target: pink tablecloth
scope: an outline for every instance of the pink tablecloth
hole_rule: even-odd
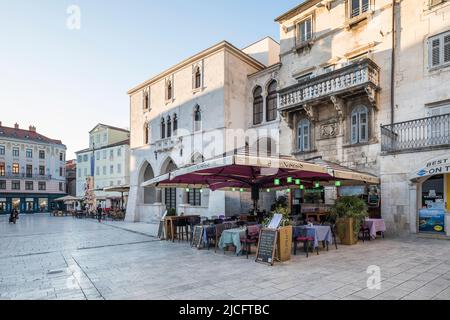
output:
[[[371,238],[376,239],[377,235],[377,232],[383,232],[383,234],[386,230],[386,227],[384,219],[366,219],[366,225],[370,230],[370,232]]]

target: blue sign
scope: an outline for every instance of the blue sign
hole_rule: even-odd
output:
[[[419,213],[419,231],[422,232],[445,233],[445,211],[441,209],[421,209]]]

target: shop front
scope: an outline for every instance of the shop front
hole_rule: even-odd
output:
[[[417,185],[417,229],[418,233],[450,236],[450,155],[433,158],[428,161],[412,173],[411,178],[412,183]]]

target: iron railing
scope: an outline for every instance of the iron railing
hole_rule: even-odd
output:
[[[442,115],[408,121],[389,125],[381,126],[381,136],[382,152],[389,153],[418,150],[443,146],[450,146],[450,113]]]

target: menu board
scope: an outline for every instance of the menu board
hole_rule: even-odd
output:
[[[445,233],[445,211],[440,209],[421,209],[419,212],[419,231],[422,232],[441,233]]]
[[[203,237],[203,226],[195,226],[193,234],[192,247],[200,248],[202,243]]]
[[[260,263],[269,264],[273,266],[275,254],[277,238],[278,231],[270,229],[261,229],[256,259],[256,262]]]

